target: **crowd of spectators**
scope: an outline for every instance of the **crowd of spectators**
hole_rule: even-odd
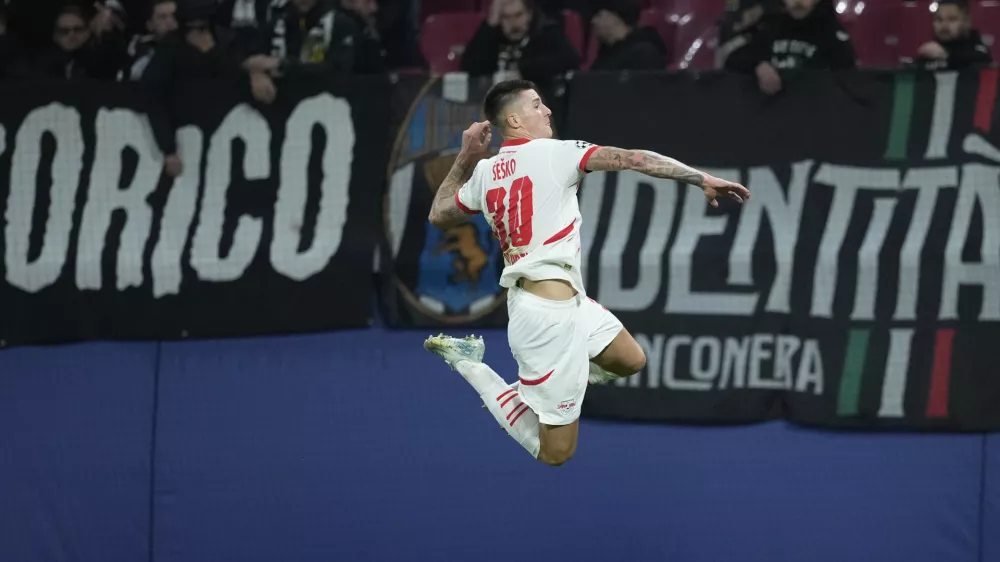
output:
[[[781,90],[781,78],[778,71],[784,69],[836,70],[854,68],[857,58],[850,36],[839,19],[833,2],[825,0],[740,0],[720,24],[719,62],[723,68],[734,71],[755,73],[761,89],[769,94]],[[990,51],[972,24],[968,5],[960,0],[939,0],[932,18],[934,40],[924,44],[909,59],[910,65],[931,70],[945,69],[959,70],[993,63]]]
[[[276,76],[284,74],[329,72],[363,74],[379,73],[399,68],[420,68],[426,66],[418,48],[416,23],[406,0],[395,0],[380,7],[375,0],[103,0],[91,2],[76,0],[54,3],[31,0],[0,0],[0,81],[40,78],[74,80],[143,80],[151,74],[191,63],[193,73],[239,71]]]
[[[60,80],[135,81],[149,86],[167,104],[172,86],[183,80],[235,77],[246,82],[258,103],[271,103],[276,96],[278,76],[367,75],[407,69],[427,69],[418,38],[419,0],[334,0],[70,0],[59,3],[35,0],[0,0],[0,83],[36,79]],[[659,31],[639,25],[643,0],[482,0],[486,12],[462,54],[461,69],[473,76],[528,79],[538,83],[546,95],[558,91],[558,81],[585,67],[590,70],[664,70],[671,53]],[[731,0],[719,20],[718,67],[755,76],[762,91],[772,95],[782,90],[782,71],[789,69],[848,69],[857,64],[852,39],[838,18],[832,0]],[[911,64],[928,69],[960,69],[992,63],[990,52],[973,26],[968,7],[961,0],[939,0],[933,19],[934,38],[914,52]],[[597,53],[588,62],[567,35],[562,18],[566,9],[577,11],[586,22]],[[170,172],[181,170],[169,126],[153,124]]]
[[[61,4],[31,0],[0,0],[0,81],[28,78],[161,81],[173,71],[202,76],[238,71],[250,75],[257,96],[268,98],[276,76],[302,74],[372,74],[404,69],[427,69],[418,39],[419,0],[333,0],[95,0],[67,0]],[[465,48],[460,68],[474,76],[523,77],[542,84],[586,66],[590,70],[649,70],[665,68],[671,52],[655,28],[639,26],[643,0],[483,0],[485,16]],[[756,75],[764,92],[780,90],[780,69],[838,69],[854,67],[856,58],[851,38],[837,17],[832,0],[733,0],[719,19],[718,67]],[[990,52],[971,23],[968,8],[961,0],[941,0],[933,17],[934,40],[913,53],[913,64],[932,69],[959,69],[991,62]],[[575,9],[590,25],[585,27],[597,45],[596,58],[586,64],[564,30],[562,12]]]

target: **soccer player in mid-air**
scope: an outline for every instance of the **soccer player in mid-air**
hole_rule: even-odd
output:
[[[462,223],[470,214],[483,213],[500,242],[505,264],[499,284],[508,290],[508,342],[518,365],[518,381],[510,386],[483,361],[485,346],[481,338],[437,336],[426,339],[425,348],[441,357],[470,383],[499,424],[533,456],[548,465],[561,465],[573,456],[577,445],[579,416],[587,384],[633,375],[645,366],[644,351],[614,315],[586,296],[581,272],[580,239],[581,218],[577,196],[578,184],[587,172],[631,170],[654,177],[671,179],[700,188],[711,206],[718,207],[717,197],[726,196],[742,204],[750,195],[744,186],[712,176],[667,157],[647,151],[594,146],[584,142],[552,140],[551,115],[530,81],[513,80],[497,83],[486,96],[483,108],[488,121],[474,124],[463,134],[462,146],[450,172],[438,190],[428,217],[433,226],[444,229]],[[493,129],[505,138],[497,155],[487,157]]]

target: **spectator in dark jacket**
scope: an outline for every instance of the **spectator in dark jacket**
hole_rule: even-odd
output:
[[[488,17],[480,26],[466,48],[462,61],[462,70],[474,76],[496,76],[501,73],[504,78],[521,78],[535,82],[545,91],[555,78],[579,67],[579,59],[563,30],[562,23],[549,20],[537,13],[531,0],[493,0]]]
[[[381,44],[384,49],[386,66],[390,69],[427,69],[427,63],[422,54],[418,41],[419,29],[414,13],[416,1],[412,0],[396,0],[383,3],[379,8],[377,14],[377,26],[381,39]]]
[[[934,70],[938,69],[959,70],[981,65],[988,65],[993,61],[988,47],[984,44],[978,31],[971,28],[971,20],[967,5],[957,0],[940,0],[933,19],[933,25],[935,40],[922,45],[918,51],[917,64],[924,68]]]
[[[217,79],[249,84],[251,93],[261,103],[270,103],[275,97],[275,86],[266,71],[277,66],[254,58],[243,61],[241,52],[234,48],[233,33],[214,25],[215,0],[181,0],[177,12],[179,29],[165,38],[158,46],[142,77],[149,103],[147,109],[157,143],[165,156],[165,171],[173,177],[181,173],[181,162],[176,153],[175,128],[173,118],[175,104],[186,103],[177,93],[181,83]]]
[[[70,4],[63,7],[56,16],[52,31],[52,47],[44,51],[36,60],[32,61],[27,73],[35,76],[68,80],[115,79],[124,57],[123,37],[119,34],[113,17],[107,9],[101,9],[92,17],[82,7]]]
[[[274,21],[267,40],[269,55],[280,61],[279,73],[294,75],[328,75],[338,73],[353,73],[362,74],[381,71],[381,51],[371,52],[372,43],[362,37],[363,32],[356,15],[349,14],[323,0],[291,0],[282,17]]]
[[[186,80],[233,79],[247,76],[241,65],[243,58],[241,52],[233,48],[233,34],[228,30],[217,26],[212,22],[216,6],[214,0],[180,0],[176,14],[178,29],[162,39],[143,75],[143,82],[167,87],[181,78]]]
[[[354,72],[360,74],[370,74],[384,72],[387,66],[386,61],[386,51],[382,41],[382,36],[378,30],[376,17],[379,10],[377,0],[340,0],[340,7],[344,16],[353,19],[354,26],[358,31],[355,37],[355,59]]]
[[[746,59],[754,56],[751,46],[758,35],[765,32],[767,22],[783,9],[783,0],[740,0],[726,4],[732,7],[725,12],[719,22],[719,46],[716,51],[716,67],[732,70],[746,67],[748,63]]]
[[[600,43],[598,55],[589,70],[596,71],[627,70],[663,70],[667,63],[667,49],[656,30],[648,28],[637,28],[642,6],[637,0],[604,0],[600,5],[592,20],[595,37]]]
[[[785,0],[786,11],[767,24],[766,30],[756,36],[751,47],[751,54],[742,62],[740,70],[753,70],[756,74],[761,90],[769,94],[777,93],[782,87],[782,79],[778,73],[779,69],[798,69],[831,70],[854,68],[856,64],[855,52],[849,36],[838,20],[831,0]]]
[[[177,5],[175,0],[153,0],[145,26],[147,30],[145,34],[134,36],[128,45],[126,63],[120,74],[119,78],[123,80],[139,80],[152,58],[157,44],[163,40],[178,29],[178,25],[176,17]]]
[[[283,16],[289,0],[221,0],[215,18],[215,24],[233,31],[234,49],[246,52],[253,52],[266,42],[269,33],[275,21]]]

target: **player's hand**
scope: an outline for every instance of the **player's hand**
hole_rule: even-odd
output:
[[[702,187],[704,193],[709,202],[712,207],[718,207],[717,197],[724,196],[731,198],[741,204],[750,198],[750,193],[748,189],[742,185],[719,178],[709,176],[705,181]]]
[[[775,94],[781,90],[782,86],[782,82],[780,76],[775,68],[770,64],[766,62],[762,62],[756,68],[756,74],[760,88],[765,93],[771,95]]]
[[[265,104],[269,104],[273,102],[276,96],[276,87],[270,76],[262,72],[250,72],[251,86],[251,90],[254,98],[258,101]]]
[[[492,137],[490,123],[486,121],[475,123],[466,130],[463,134],[462,147],[461,151],[466,154],[471,156],[475,156],[487,153]]]
[[[948,58],[948,53],[943,47],[943,46],[936,42],[928,42],[921,46],[918,51],[919,55],[928,59],[943,60]]]
[[[183,164],[178,155],[174,154],[164,156],[164,170],[167,175],[172,178],[178,177],[183,171]]]

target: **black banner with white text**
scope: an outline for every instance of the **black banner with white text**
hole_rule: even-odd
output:
[[[779,418],[831,427],[1000,430],[1000,74],[996,69],[971,72],[878,72],[788,75],[778,96],[762,95],[751,78],[721,74],[581,74],[573,78],[554,105],[568,107],[559,136],[604,145],[654,150],[750,187],[750,203],[710,209],[698,189],[633,173],[591,173],[579,187],[586,292],[616,314],[647,352],[647,367],[634,377],[588,388],[583,413],[594,417],[705,423],[748,422]],[[369,326],[374,312],[373,257],[378,246],[381,308],[390,327],[477,329],[506,326],[500,245],[481,216],[444,233],[428,225],[427,214],[435,189],[447,174],[468,124],[481,118],[480,102],[490,84],[463,77],[400,76],[393,82],[364,78],[324,84],[279,81],[277,101],[262,107],[230,84],[191,84],[173,105],[183,175],[170,179],[135,91],[129,85],[10,86],[0,90],[0,251],[0,346],[103,339],[164,339],[288,333]]]
[[[194,83],[177,93],[175,121],[183,173],[174,180],[162,174],[163,158],[131,86],[93,84],[10,86],[0,91],[0,203],[5,219],[0,238],[0,339],[6,344],[46,343],[90,339],[158,339],[255,335],[369,326],[373,312],[371,273],[389,137],[389,85],[376,79],[345,84],[284,84],[274,104],[262,107],[244,98],[231,83]]]
[[[580,191],[588,294],[617,314],[647,352],[647,366],[639,375],[588,389],[584,413],[599,417],[715,423],[757,421],[777,417],[834,427],[1000,429],[1000,112],[996,108],[997,71],[963,73],[806,74],[787,81],[785,91],[773,98],[757,92],[751,81],[732,76],[637,75],[615,83],[598,76],[579,76],[573,85],[569,118],[572,137],[612,146],[651,149],[748,186],[753,198],[743,207],[725,202],[711,210],[698,189],[631,173],[592,173],[585,180]],[[641,118],[608,109],[642,107]]]

